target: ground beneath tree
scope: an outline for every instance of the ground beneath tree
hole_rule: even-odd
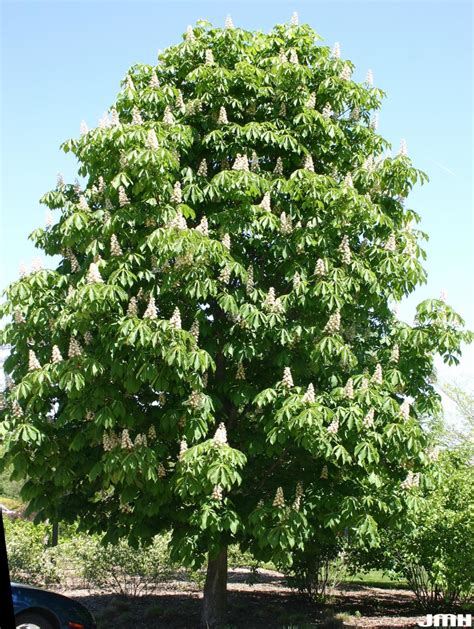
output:
[[[237,568],[229,573],[229,611],[227,628],[265,629],[274,628],[308,629],[312,627],[343,628],[369,627],[373,629],[388,629],[394,627],[413,628],[425,618],[411,593],[406,590],[382,588],[365,585],[343,585],[333,592],[330,602],[321,606],[310,603],[285,586],[282,574],[273,571],[259,570],[257,583],[249,585],[245,582],[249,576],[249,571]],[[69,590],[64,593],[86,605],[96,616],[99,629],[112,626],[116,629],[128,629],[133,626],[142,629],[194,629],[198,627],[201,602],[201,593],[195,586],[174,582],[159,589],[152,595],[128,598],[105,592],[90,592],[86,590]]]

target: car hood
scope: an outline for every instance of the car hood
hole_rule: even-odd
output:
[[[60,621],[62,626],[68,626],[64,621],[72,621],[81,622],[87,627],[95,627],[95,622],[93,616],[83,604],[59,593],[50,591],[33,586],[15,582],[11,584],[12,588],[12,595],[15,613],[33,607],[43,607],[48,609],[53,612]]]

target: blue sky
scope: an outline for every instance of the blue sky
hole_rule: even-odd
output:
[[[35,227],[44,225],[45,209],[37,203],[40,196],[55,185],[58,170],[71,182],[76,176],[74,159],[59,152],[59,143],[78,134],[82,118],[92,127],[113,102],[127,68],[136,62],[155,63],[158,50],[179,41],[187,25],[203,17],[220,26],[229,13],[237,26],[268,31],[274,24],[289,20],[294,10],[331,45],[339,40],[343,56],[356,64],[355,80],[364,80],[368,68],[373,70],[376,85],[388,93],[380,114],[379,131],[398,149],[400,139],[405,137],[412,162],[430,175],[430,184],[416,189],[408,201],[422,216],[421,228],[431,235],[427,246],[429,281],[402,305],[400,315],[411,322],[416,302],[447,290],[448,300],[465,318],[470,328],[474,329],[473,271],[472,154],[472,11],[471,2],[289,2],[261,1],[169,2],[90,1],[37,2],[1,1],[2,18],[1,207],[2,228],[0,288],[16,278],[21,261],[29,265],[38,254],[26,237]],[[472,374],[474,352],[470,349],[461,371]]]

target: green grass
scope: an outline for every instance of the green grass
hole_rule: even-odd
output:
[[[1,504],[8,509],[15,510],[19,509],[23,506],[21,500],[19,499],[0,495],[0,504]]]
[[[355,575],[348,576],[342,581],[347,584],[353,584],[366,585],[371,587],[392,588],[408,588],[405,579],[393,578],[387,575],[382,571],[373,570],[365,573],[358,573]]]

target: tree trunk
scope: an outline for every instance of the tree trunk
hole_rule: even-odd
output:
[[[201,620],[201,628],[212,629],[222,627],[226,623],[227,601],[227,548],[225,545],[214,558],[209,557],[205,584]]]
[[[58,545],[59,537],[59,523],[53,523],[52,525],[52,529],[51,546],[53,546],[53,547]]]

